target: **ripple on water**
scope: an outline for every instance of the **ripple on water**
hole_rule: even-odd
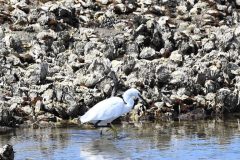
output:
[[[238,127],[235,127],[235,121],[228,122],[204,121],[200,121],[196,122],[177,122],[154,124],[149,123],[132,125],[118,126],[120,135],[118,139],[113,139],[110,132],[101,138],[99,130],[83,130],[79,128],[45,129],[39,129],[35,130],[29,129],[22,129],[16,130],[16,132],[1,136],[0,141],[1,145],[8,143],[13,144],[14,146],[16,160],[32,159],[33,160],[62,160],[69,159],[74,160],[85,159],[89,160],[114,159],[174,159],[235,159],[240,156],[239,150],[240,146],[240,131]]]

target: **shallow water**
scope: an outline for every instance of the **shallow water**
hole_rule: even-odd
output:
[[[129,124],[118,126],[119,136],[116,140],[108,133],[101,137],[99,134],[99,130],[85,130],[78,128],[50,129],[19,129],[12,133],[5,135],[0,135],[0,144],[1,146],[8,143],[14,146],[16,160],[22,160],[26,159],[30,160],[65,160],[69,159],[74,160],[85,159],[89,160],[116,159],[177,159],[240,159],[240,127],[236,120],[229,120],[225,121],[217,120],[210,120],[208,121],[182,122],[143,123]]]

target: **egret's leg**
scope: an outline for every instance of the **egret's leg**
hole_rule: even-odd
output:
[[[95,128],[108,127],[110,126],[101,126],[97,125],[102,121],[100,120],[98,121],[94,124],[94,125]],[[104,135],[103,134],[103,130],[101,128],[100,130],[100,136]]]
[[[101,121],[102,120],[98,120],[94,125],[95,129],[96,128],[100,127],[98,125]]]
[[[117,137],[117,129],[111,122],[110,124],[111,128],[114,134],[114,137]]]

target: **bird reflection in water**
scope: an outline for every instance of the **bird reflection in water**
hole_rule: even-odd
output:
[[[95,160],[115,159],[119,159],[130,160],[130,155],[126,154],[128,153],[126,152],[120,148],[117,148],[115,144],[113,143],[116,142],[110,139],[97,139],[99,140],[94,140],[90,142],[82,144],[80,148],[80,156],[82,159]]]

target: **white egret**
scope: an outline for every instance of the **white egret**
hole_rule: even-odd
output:
[[[115,127],[111,124],[112,121],[124,114],[130,112],[134,105],[134,100],[140,98],[147,106],[147,103],[142,97],[140,93],[137,89],[131,88],[124,92],[123,96],[122,97],[124,98],[116,97],[111,97],[100,102],[95,105],[82,116],[80,118],[81,123],[89,122],[94,124],[95,127],[104,127],[108,126],[111,127],[115,134],[115,136],[117,132]]]

